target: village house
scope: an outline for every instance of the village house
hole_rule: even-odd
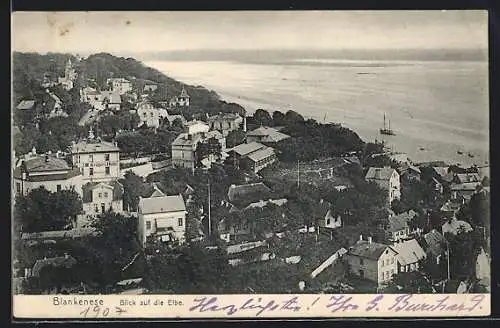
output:
[[[263,182],[254,183],[239,185],[230,185],[227,196],[228,201],[222,203],[231,208],[228,213],[240,213],[239,217],[241,220],[235,221],[234,217],[224,218],[218,222],[217,229],[224,240],[229,241],[247,238],[253,238],[258,227],[258,221],[253,218],[249,218],[244,215],[245,211],[253,209],[263,209],[270,205],[282,207],[287,203],[287,199],[279,198],[275,198],[272,192]],[[284,209],[282,215],[285,215]]]
[[[255,142],[266,143],[276,143],[280,141],[285,139],[290,138],[290,136],[280,132],[272,127],[262,126],[254,130],[247,132],[246,137],[246,142],[249,143]]]
[[[175,107],[179,106],[184,107],[189,107],[190,103],[190,97],[186,91],[184,87],[183,88],[180,95],[178,96],[173,97],[170,101],[169,104],[170,107]]]
[[[82,186],[83,196],[83,212],[86,220],[91,219],[97,215],[110,211],[117,213],[123,213],[123,197],[124,189],[120,182],[116,180],[111,181],[99,182],[89,182]],[[79,224],[80,226],[85,224]]]
[[[155,108],[151,102],[147,101],[143,101],[136,105],[137,113],[142,124],[144,124],[148,127],[155,128],[160,127],[161,117],[159,109]]]
[[[43,110],[48,118],[61,117],[67,117],[68,115],[69,114],[65,113],[62,107],[62,102],[59,97],[58,97],[53,93],[48,90],[46,90],[46,91],[49,96],[47,100],[42,103]]]
[[[174,242],[182,243],[185,241],[186,221],[186,209],[184,200],[182,195],[177,195],[165,196],[161,190],[157,189],[150,198],[140,198],[138,208],[138,225],[137,232],[139,241],[143,247],[146,247],[148,240],[154,242],[156,241],[169,243]]]
[[[399,166],[397,170],[401,177],[406,179],[410,181],[420,181],[421,179],[421,170],[416,166],[415,166],[409,162],[400,166]]]
[[[397,252],[396,256],[399,268],[398,272],[407,272],[418,271],[421,265],[422,261],[426,259],[426,254],[423,249],[415,239],[411,239],[409,240],[396,242],[390,247]]]
[[[232,131],[240,129],[243,123],[243,131],[246,131],[246,117],[242,118],[241,116],[235,113],[223,113],[210,117],[207,120],[211,130],[216,130],[221,132],[225,137]]]
[[[439,260],[443,255],[447,248],[447,242],[443,235],[434,229],[429,232],[423,235],[423,239],[421,241],[421,247],[425,250],[427,258],[432,258],[434,263],[438,264]]]
[[[194,170],[197,162],[196,154],[196,150],[200,142],[203,142],[211,138],[215,138],[221,146],[221,151],[224,152],[226,147],[226,141],[224,136],[218,131],[209,131],[209,127],[206,123],[199,121],[191,121],[186,124],[185,129],[187,132],[182,133],[173,141],[171,146],[172,154],[172,165],[187,168]],[[208,161],[213,162],[214,158],[213,158]]]
[[[171,143],[172,163],[173,166],[186,168],[194,170],[196,163],[196,151],[198,143],[203,140],[201,134],[197,134],[193,135],[188,133],[182,133]]]
[[[204,133],[208,132],[210,129],[209,125],[201,121],[195,120],[191,120],[193,121],[190,121],[185,124],[185,128],[187,133],[192,135]]]
[[[455,183],[450,186],[451,195],[451,199],[457,201],[455,202],[460,202],[464,203],[470,201],[471,197],[481,188],[481,183],[479,182],[466,182],[462,183]]]
[[[230,150],[229,154],[232,159],[234,164],[239,167],[243,169],[251,171],[255,173],[259,172],[263,168],[273,163],[277,160],[276,154],[273,148],[264,145],[256,142],[245,144],[241,144],[237,146]]]
[[[64,77],[59,77],[58,79],[58,83],[62,85],[65,90],[68,91],[72,89],[74,85],[73,86],[73,81],[77,78],[77,74],[72,65],[71,60],[72,59],[68,59],[68,60],[65,67],[65,73]]]
[[[371,281],[380,286],[387,284],[392,280],[392,276],[398,272],[397,252],[387,245],[374,242],[370,236],[366,242],[360,235],[360,240],[358,240],[356,244],[349,248],[348,253],[346,256],[348,265],[349,272],[354,275]]]
[[[390,159],[398,163],[399,164],[406,165],[410,164],[410,160],[408,157],[407,153],[397,152],[393,152],[388,155],[388,156]]]
[[[32,158],[22,160],[19,166],[14,169],[13,177],[15,188],[15,194],[27,195],[32,190],[43,186],[47,191],[55,192],[63,190],[72,189],[80,193],[80,187],[82,183],[82,173],[77,169],[72,169],[65,160],[50,154],[44,155],[37,155],[34,148]]]
[[[453,183],[452,182],[454,178],[454,174],[453,172],[449,172],[449,167],[447,166],[434,166],[432,167],[435,173],[437,179],[442,183],[447,185],[451,183]]]
[[[71,150],[72,162],[75,167],[79,168],[83,176],[83,179],[93,181],[110,181],[120,178],[120,163],[119,148],[114,144],[109,142],[105,142],[94,136],[92,129],[90,129],[89,136],[86,140],[75,143],[71,146]]]
[[[132,82],[124,78],[108,78],[106,81],[107,84],[110,85],[112,90],[117,92],[121,95],[126,93],[130,91],[132,91]]]
[[[444,190],[443,184],[438,181],[435,177],[433,177],[430,182],[434,191],[438,194],[443,194]]]
[[[468,222],[456,219],[457,218],[450,218],[452,219],[447,219],[445,223],[442,226],[442,233],[444,236],[447,232],[448,233],[455,235],[459,234],[463,232],[465,233],[473,231],[472,227]]]
[[[400,177],[398,173],[395,169],[388,167],[381,168],[375,167],[370,167],[367,172],[365,178],[366,181],[376,183],[381,189],[385,190],[388,194],[388,199],[390,205],[393,200],[401,198]]]
[[[451,200],[447,200],[440,208],[440,211],[445,218],[453,218],[460,209],[462,203],[456,202]]]
[[[144,84],[143,92],[147,93],[149,92],[153,92],[157,90],[158,86],[156,83],[152,82],[148,82]]]
[[[100,95],[101,107],[104,109],[110,109],[115,111],[120,110],[122,101],[121,98],[120,93],[116,91],[102,91]]]
[[[316,218],[316,224],[319,228],[330,229],[336,229],[342,227],[342,220],[340,215],[334,216],[333,211],[332,205],[330,202],[320,199],[320,201],[317,208],[318,218]]]
[[[416,211],[410,210],[409,211],[401,213],[397,215],[390,215],[388,221],[389,221],[389,225],[386,231],[389,235],[389,239],[396,242],[397,241],[404,240],[410,237],[412,233],[410,230],[409,224],[417,215]]]

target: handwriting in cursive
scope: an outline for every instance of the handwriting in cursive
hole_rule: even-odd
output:
[[[258,316],[265,312],[270,312],[280,310],[296,312],[301,310],[301,307],[298,302],[298,297],[294,297],[283,302],[276,302],[275,300],[263,301],[261,297],[246,299],[240,306],[233,304],[224,305],[220,304],[217,297],[203,297],[192,300],[196,303],[188,309],[190,312],[197,311],[201,313],[206,312],[224,312],[228,315],[233,315],[239,311],[256,311],[254,316]]]
[[[416,303],[412,302],[413,295],[409,294],[398,296],[395,301],[388,309],[397,312],[403,311],[410,312],[427,311],[456,312],[471,312],[480,305],[486,296],[482,295],[477,295],[467,298],[464,297],[465,301],[458,303],[450,302],[450,296],[445,296],[432,302],[426,303]]]

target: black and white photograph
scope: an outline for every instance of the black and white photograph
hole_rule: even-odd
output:
[[[12,104],[11,111],[12,277],[13,295],[125,295],[396,294],[490,294],[491,274],[488,12],[479,10],[293,11],[13,12],[12,17]]]

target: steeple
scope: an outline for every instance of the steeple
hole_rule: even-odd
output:
[[[95,139],[95,134],[94,136],[92,125],[89,130],[89,137],[87,137],[91,140]]]
[[[187,93],[184,86],[183,86],[180,96],[182,98],[188,98],[190,97]]]

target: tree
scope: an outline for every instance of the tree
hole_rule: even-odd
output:
[[[15,218],[21,223],[23,232],[35,232],[51,230],[59,230],[64,229],[73,223],[77,215],[81,213],[82,209],[82,203],[79,195],[73,190],[64,190],[53,193],[47,190],[43,187],[31,190],[26,196],[17,196],[15,206]]]
[[[196,157],[198,162],[202,162],[200,161],[208,156],[213,155],[217,158],[220,158],[221,156],[222,147],[219,142],[215,137],[213,137],[199,143],[198,143],[196,151]]]
[[[139,204],[139,199],[143,194],[145,190],[143,179],[131,171],[127,171],[124,176],[124,179],[120,180],[124,188],[123,200],[124,206],[130,208],[130,210],[135,211],[137,210],[138,202]]]
[[[286,125],[294,125],[298,123],[300,123],[304,121],[304,117],[298,113],[292,110],[288,110],[285,114],[285,117],[284,117]]]
[[[286,124],[285,118],[285,114],[284,114],[280,111],[274,111],[272,115],[273,125],[276,126],[281,126]]]
[[[174,122],[171,122],[171,127],[173,131],[178,132],[182,132],[184,128],[184,126],[182,120],[179,118],[177,118],[172,121]]]
[[[246,133],[241,130],[237,129],[238,130],[233,130],[229,132],[226,138],[226,144],[228,148],[232,148],[240,144],[244,143],[246,135],[244,134]]]
[[[123,279],[123,272],[125,268],[140,250],[136,237],[137,218],[126,216],[112,212],[107,212],[94,219],[91,226],[94,227],[99,235],[92,244],[95,252],[99,254],[100,261],[102,268],[102,280],[104,284],[113,283]]]
[[[267,111],[263,109],[257,109],[253,115],[253,117],[257,124],[263,125],[264,126],[268,126],[272,125],[272,118],[268,111]]]

